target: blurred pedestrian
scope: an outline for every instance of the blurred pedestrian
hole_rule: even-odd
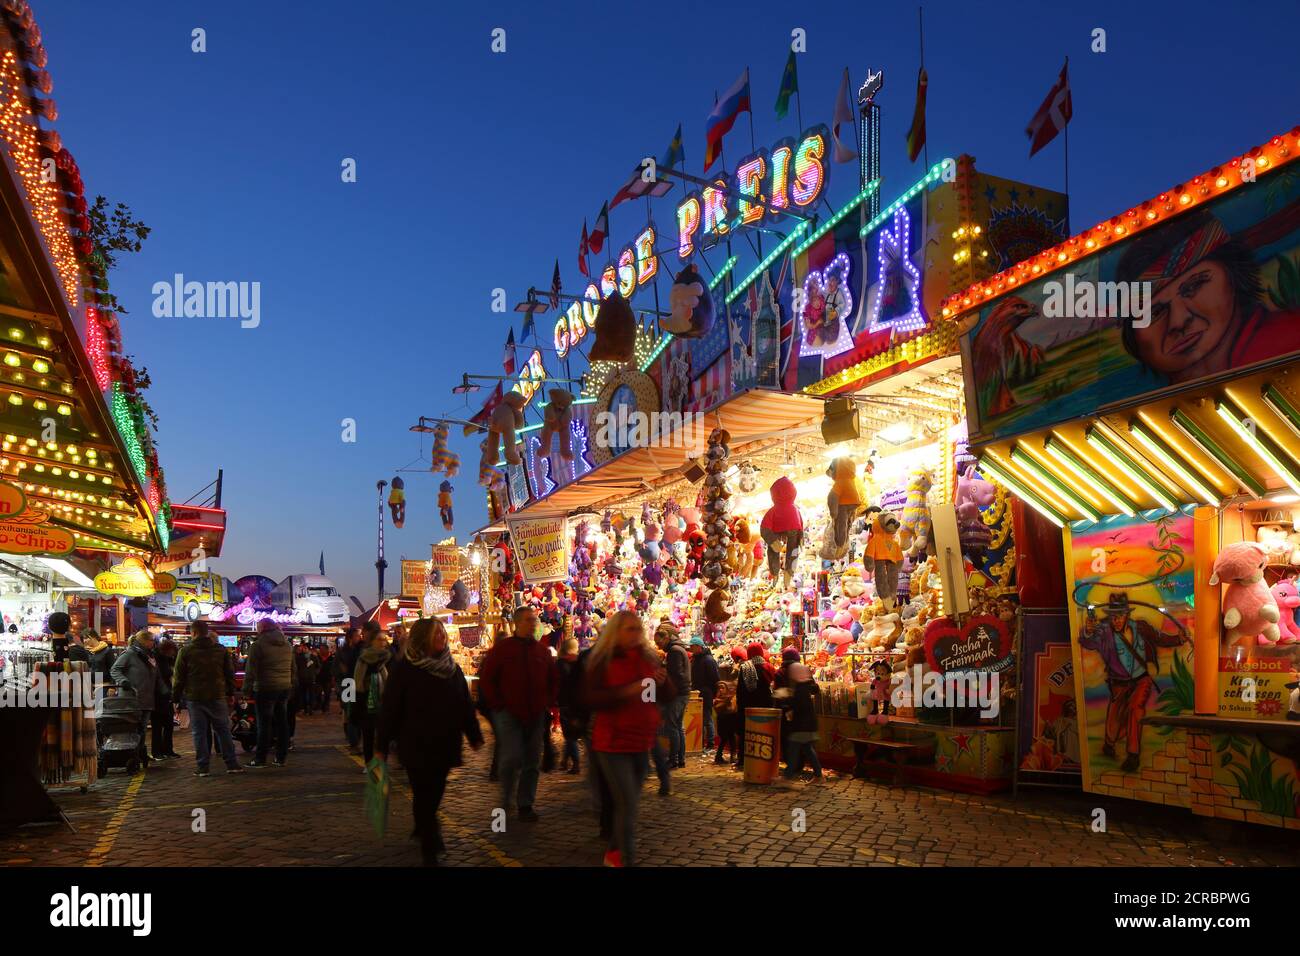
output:
[[[714,702],[720,680],[720,675],[717,663],[701,636],[697,635],[691,638],[688,648],[691,655],[691,672],[690,687],[701,694],[702,713],[703,746],[706,751],[712,749],[715,736]]]
[[[356,699],[350,710],[350,719],[359,729],[364,763],[368,766],[375,754],[375,736],[388,674],[388,664],[392,658],[386,635],[375,621],[371,621],[364,627],[365,641],[358,654],[352,677],[356,688]]]
[[[177,650],[176,644],[167,636],[156,643],[155,656],[157,667],[157,676],[154,712],[152,716],[152,755],[154,760],[180,759],[175,751],[173,738],[175,713],[173,693],[173,676]]]
[[[139,731],[141,738],[142,766],[147,767],[150,758],[144,751],[143,741],[147,732],[150,718],[156,702],[157,666],[154,654],[155,637],[148,629],[140,629],[132,635],[126,648],[117,656],[110,673],[120,693],[134,694],[140,708]]]
[[[461,765],[462,741],[467,736],[474,751],[482,747],[483,739],[464,675],[452,657],[445,627],[436,619],[421,619],[412,626],[403,651],[391,668],[382,700],[377,737],[379,759],[387,761],[391,741],[398,741],[402,761],[411,789],[416,829],[425,866],[437,865],[437,853],[446,851],[437,814],[445,791],[450,769]]]
[[[337,683],[343,719],[343,725],[350,752],[354,754],[360,753],[360,732],[359,725],[351,721],[351,713],[356,691],[355,686],[351,684],[362,642],[362,633],[360,628],[348,627],[343,645],[334,656],[334,678]]]
[[[665,656],[665,667],[667,678],[657,689],[656,698],[661,715],[661,729],[656,739],[652,754],[660,786],[659,795],[666,796],[671,794],[670,770],[685,767],[685,746],[683,720],[690,689],[690,666],[689,655],[676,627],[665,621],[656,630],[654,638],[655,644]],[[666,749],[659,743],[659,737],[665,738],[668,745]]]
[[[563,642],[557,663],[559,674],[558,704],[564,745],[563,758],[560,769],[574,775],[580,773],[580,762],[579,741],[583,733],[584,713],[580,703],[581,693],[581,668],[578,662],[578,640],[570,638]]]
[[[737,768],[743,768],[745,756],[744,739],[745,713],[749,708],[771,708],[773,704],[771,687],[775,672],[765,658],[766,649],[761,643],[753,642],[746,647],[746,661],[739,666],[737,681],[737,739],[740,744],[737,760]]]
[[[824,779],[814,743],[818,740],[818,722],[816,712],[816,700],[820,692],[807,666],[799,661],[790,665],[788,669],[788,685],[791,692],[789,709],[790,719],[782,721],[783,726],[788,726],[785,736],[790,748],[785,774],[788,779],[797,779],[801,775],[806,759],[814,772],[814,782],[820,782]]]
[[[720,680],[715,701],[717,717],[718,740],[715,764],[725,764],[724,748],[730,747],[732,765],[737,763],[742,731],[740,716],[737,705],[736,691],[740,666],[747,660],[747,652],[743,647],[733,646],[730,650],[731,664],[727,667],[724,679]],[[721,668],[719,676],[723,676]]]
[[[258,636],[249,651],[245,672],[244,689],[255,700],[257,742],[254,760],[244,765],[251,768],[264,768],[273,742],[275,747],[274,765],[281,766],[285,764],[289,750],[290,732],[288,718],[288,704],[296,682],[296,674],[292,652],[286,637],[277,625],[266,619],[256,624]]]

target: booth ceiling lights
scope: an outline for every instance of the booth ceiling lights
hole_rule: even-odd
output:
[[[1195,477],[1179,460],[1176,454],[1157,436],[1137,419],[1130,422],[1129,429],[1133,437],[1165,468],[1175,477],[1184,488],[1190,490],[1204,503],[1211,506],[1217,506],[1221,497]]]
[[[1058,527],[1064,528],[1066,519],[1042,499],[1025,484],[997,465],[989,456],[985,455],[979,461],[979,469],[987,477],[991,478],[1011,491]]]
[[[1266,493],[1264,485],[1248,472],[1182,409],[1176,408],[1170,411],[1170,420],[1189,442],[1209,458],[1221,466],[1228,474],[1232,475],[1251,496],[1258,499]]]
[[[1045,451],[1060,463],[1079,480],[1099,497],[1109,502],[1117,508],[1120,513],[1130,517],[1135,515],[1137,506],[1127,498],[1109,482],[1101,477],[1068,448],[1058,436],[1052,435],[1045,442]]]
[[[1088,428],[1085,435],[1086,440],[1107,462],[1137,485],[1168,511],[1175,511],[1178,505],[1153,479],[1120,448],[1119,440],[1099,421]]]
[[[1215,411],[1229,426],[1243,442],[1251,448],[1294,491],[1300,495],[1300,479],[1285,455],[1262,430],[1257,423],[1251,420],[1230,399],[1215,403]]]
[[[1067,502],[1091,521],[1096,522],[1101,521],[1101,514],[1096,511],[1080,496],[1054,475],[1049,472],[1018,446],[1011,451],[1012,461],[1041,482],[1055,491],[1058,497]]]
[[[1232,159],[1104,222],[945,299],[941,311],[942,318],[951,318],[1026,282],[1031,282],[1078,259],[1097,253],[1108,246],[1230,192],[1281,166],[1293,162],[1300,151],[1300,127],[1296,127],[1241,156]]]

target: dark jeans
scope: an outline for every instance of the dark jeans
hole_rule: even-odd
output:
[[[606,839],[611,839],[613,823],[613,797],[600,763],[591,747],[590,735],[584,734],[583,741],[589,756],[588,766],[589,782],[592,793],[592,797],[599,818],[600,836]]]
[[[806,758],[814,772],[818,777],[822,776],[822,769],[815,748],[815,742],[795,743],[789,742],[790,751],[787,761],[787,767],[786,776],[790,778],[798,777],[802,772]]]
[[[739,725],[739,719],[735,712],[717,714],[717,728],[718,732],[717,745],[717,755],[716,762],[724,763],[723,752],[725,747],[730,746],[733,760],[737,758],[738,746],[737,729]]]
[[[595,754],[610,790],[613,806],[613,822],[611,848],[620,850],[623,866],[635,866],[635,849],[636,827],[640,795],[649,767],[648,753],[600,753]]]
[[[152,720],[152,755],[157,758],[174,753],[173,737],[174,725],[174,711],[170,696],[154,709]]]
[[[288,737],[290,741],[294,738],[296,731],[296,719],[299,708],[299,697],[297,692],[291,691],[287,703],[287,715]]]
[[[287,760],[289,738],[288,709],[289,690],[275,692],[258,692],[255,699],[257,718],[257,740],[255,758],[258,763],[264,763],[274,738],[276,758],[281,764]]]
[[[713,695],[702,691],[702,715],[703,745],[705,750],[711,749],[713,745],[715,736],[715,725],[713,703]]]
[[[581,723],[562,711],[561,716],[561,728],[564,741],[563,756],[576,763],[579,759],[579,751],[578,742],[581,736],[582,727]]]
[[[228,768],[236,768],[239,764],[232,735],[228,706],[226,700],[206,701],[188,700],[187,707],[190,715],[192,735],[198,768],[206,770],[209,765],[211,750],[211,735],[215,733],[222,758]]]
[[[443,767],[413,769],[407,766],[406,771],[411,788],[415,829],[420,840],[423,857],[431,861],[436,854],[440,841],[440,826],[437,814],[444,795],[449,768]]]
[[[683,764],[685,760],[685,746],[683,720],[687,699],[685,695],[680,695],[673,700],[659,705],[661,724],[659,735],[668,738],[668,749],[666,753],[660,745],[657,737],[652,753],[657,776],[662,784],[667,782],[670,769]]]
[[[493,713],[493,725],[495,730],[499,760],[499,776],[502,798],[502,807],[508,810],[513,804],[520,809],[532,807],[536,794],[543,740],[549,730],[549,714],[543,714],[526,723],[520,721],[506,710]]]
[[[360,734],[364,762],[368,766],[375,753],[375,738],[377,723],[377,715],[366,713],[361,717],[358,725]]]
[[[329,685],[321,685],[318,690],[318,707],[322,714],[328,714],[330,709],[331,689]]]

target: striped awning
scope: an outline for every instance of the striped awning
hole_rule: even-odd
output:
[[[564,514],[618,501],[679,478],[695,455],[684,441],[674,441],[675,431],[653,447],[632,448],[572,482],[553,491],[514,514],[533,516]],[[748,389],[702,413],[705,432],[724,427],[730,434],[733,447],[767,439],[776,440],[796,429],[819,424],[825,403],[819,398],[762,389]]]

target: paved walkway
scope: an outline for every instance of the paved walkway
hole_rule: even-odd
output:
[[[643,864],[662,866],[741,866],[1122,865],[1187,866],[1294,865],[1300,858],[1300,834],[1197,819],[1188,812],[1078,794],[1042,793],[981,797],[914,788],[895,788],[833,775],[822,785],[746,787],[737,773],[690,756],[687,769],[674,774],[674,796],[660,799],[652,773],[643,797],[640,848]],[[62,790],[55,795],[77,830],[42,826],[0,836],[0,866],[179,866],[212,865],[321,866],[407,866],[419,864],[418,848],[407,838],[412,827],[409,792],[399,771],[387,837],[378,840],[364,818],[361,760],[346,753],[338,715],[299,718],[297,746],[286,767],[255,770],[235,776],[194,777],[188,732],[176,731],[176,745],[187,759],[164,762],[133,778],[114,770],[86,794]],[[603,854],[584,776],[542,775],[537,806],[543,819],[532,826],[509,819],[506,833],[492,833],[492,809],[499,805],[499,790],[487,778],[487,746],[451,777],[443,814],[449,866],[595,866]],[[1107,808],[1107,833],[1091,831],[1092,808]],[[204,810],[207,832],[194,832],[195,810]]]

